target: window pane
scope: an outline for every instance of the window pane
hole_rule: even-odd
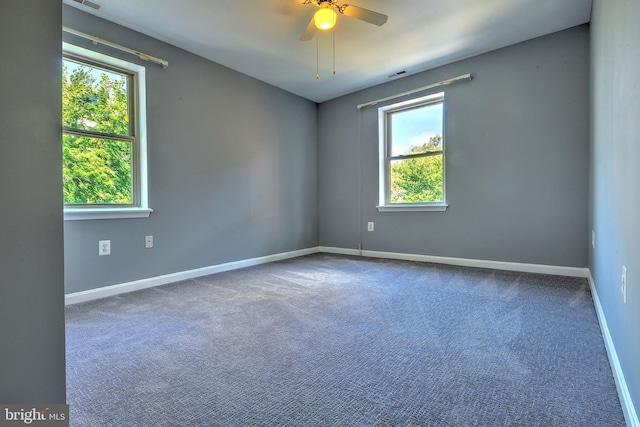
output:
[[[63,125],[72,128],[126,136],[130,135],[129,116],[129,76],[109,70],[91,66],[64,58],[63,63],[62,81],[63,103]]]
[[[422,106],[415,108],[394,112],[389,115],[389,122],[391,133],[390,156],[394,157],[402,155],[422,153],[442,150],[443,103],[435,103]]]
[[[70,135],[64,134],[63,139],[63,172],[64,202],[68,204],[119,204],[124,205],[133,204],[132,179],[132,151],[130,142]]]
[[[390,170],[390,203],[410,203],[443,202],[443,192],[444,188],[443,171],[443,154],[423,157],[391,161]]]

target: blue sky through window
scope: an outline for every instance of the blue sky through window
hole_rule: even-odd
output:
[[[437,103],[423,106],[416,108],[393,113],[392,118],[391,136],[392,140],[392,151],[391,156],[396,156],[409,153],[413,146],[421,146],[429,141],[429,138],[438,135],[443,135],[443,103]]]
[[[110,80],[114,81],[118,81],[122,78],[127,76],[123,74],[117,73],[109,70],[105,70],[97,67],[90,66],[73,61],[63,57],[63,65],[66,66],[66,75],[69,76],[77,69],[82,68],[89,69],[91,76],[95,79],[94,87],[101,81],[101,75],[106,74]],[[125,88],[127,83],[126,77],[125,77]]]

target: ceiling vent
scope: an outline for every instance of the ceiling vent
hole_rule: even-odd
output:
[[[89,0],[73,0],[76,2],[84,5],[93,9],[98,10],[100,9],[101,5],[96,3]]]
[[[406,74],[407,72],[406,70],[402,70],[402,71],[397,72],[393,74],[387,76],[388,78],[392,78],[400,76]]]

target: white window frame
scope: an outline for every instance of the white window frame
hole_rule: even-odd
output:
[[[126,71],[132,74],[134,82],[133,87],[135,128],[136,144],[135,150],[137,162],[137,174],[133,181],[138,184],[133,193],[137,195],[136,205],[132,206],[118,206],[114,205],[98,206],[64,206],[64,220],[86,220],[132,218],[146,218],[154,211],[149,208],[148,195],[147,137],[146,114],[146,71],[144,66],[139,65],[67,43],[63,43],[63,54],[68,54],[80,60],[84,59]]]
[[[432,104],[442,103],[444,106],[444,92],[437,93],[424,96],[381,107],[378,110],[379,136],[379,199],[377,208],[379,212],[400,211],[445,211],[448,206],[446,196],[446,166],[445,168],[446,149],[444,119],[445,113],[443,109],[443,146],[442,150],[443,162],[443,200],[439,202],[407,203],[392,203],[389,201],[390,193],[390,161],[397,158],[391,156],[391,141],[388,123],[388,119],[392,113]]]

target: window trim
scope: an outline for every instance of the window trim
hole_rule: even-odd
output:
[[[138,187],[134,189],[134,205],[127,205],[123,206],[117,205],[64,205],[64,220],[86,220],[132,218],[144,218],[149,216],[153,210],[149,208],[148,191],[147,138],[146,113],[146,67],[64,42],[63,43],[63,56],[68,56],[72,59],[103,64],[132,74],[133,86],[132,94],[134,98],[132,115],[134,119],[133,132],[136,142],[132,148],[137,166],[133,168],[135,176],[133,178],[134,183],[138,183]]]
[[[416,108],[427,105],[440,103],[444,104],[445,95],[444,92],[440,92],[384,106],[378,109],[379,139],[379,196],[377,208],[378,212],[421,211],[446,211],[448,206],[446,195],[446,148],[444,122],[444,108],[443,112],[443,145],[442,149],[443,163],[443,200],[439,202],[405,203],[389,203],[390,183],[390,165],[392,160],[397,159],[397,156],[391,156],[388,120],[391,114],[400,111]],[[406,157],[425,157],[422,155]]]

